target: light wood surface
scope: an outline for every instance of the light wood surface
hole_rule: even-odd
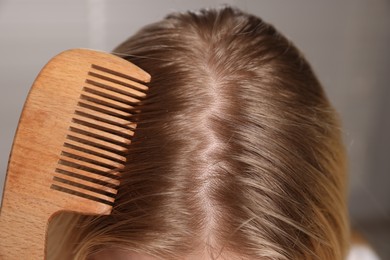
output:
[[[123,59],[110,54],[90,50],[74,49],[62,53],[53,58],[42,70],[32,86],[20,119],[9,162],[0,217],[0,259],[8,260],[33,259],[44,259],[46,231],[48,220],[57,212],[64,210],[90,214],[110,214],[119,182],[119,171],[124,165],[125,159],[124,155],[130,142],[136,125],[131,119],[135,106],[145,95],[148,88],[142,82],[149,82],[150,76],[139,68]]]

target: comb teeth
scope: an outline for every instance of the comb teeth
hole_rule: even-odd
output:
[[[125,167],[125,156],[134,133],[135,124],[132,120],[134,115],[137,111],[137,105],[146,95],[147,87],[131,77],[97,65],[92,65],[87,77],[70,125],[55,172],[51,188],[63,192],[106,204],[112,205],[119,185],[119,171]]]

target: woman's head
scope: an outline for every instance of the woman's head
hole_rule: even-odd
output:
[[[105,249],[123,250],[169,259],[183,259],[188,256],[201,255],[210,259],[278,259],[342,259],[346,252],[348,233],[345,199],[345,161],[338,121],[320,85],[307,62],[295,47],[271,26],[258,18],[228,7],[217,10],[206,10],[171,15],[162,21],[146,27],[122,44],[114,51],[151,74],[152,78],[147,99],[139,106],[138,125],[132,142],[113,214],[107,217],[81,219],[80,241],[76,249],[80,257]]]

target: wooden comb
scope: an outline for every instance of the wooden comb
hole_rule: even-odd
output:
[[[87,214],[110,214],[119,183],[119,171],[124,167],[126,154],[136,125],[134,119],[138,104],[145,96],[148,89],[144,84],[150,81],[150,76],[138,67],[125,60],[111,54],[83,49],[74,49],[63,52],[52,59],[42,70],[36,79],[30,91],[20,119],[9,161],[0,217],[0,259],[45,259],[45,241],[49,219],[54,213],[65,210]]]

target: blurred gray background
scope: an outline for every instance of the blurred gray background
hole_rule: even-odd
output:
[[[217,6],[225,3],[230,4],[257,15],[275,26],[298,46],[306,55],[324,86],[331,100],[340,113],[344,123],[344,136],[350,159],[350,209],[353,227],[361,231],[370,241],[382,259],[390,259],[390,113],[390,2],[386,0],[359,0],[325,1],[297,0],[293,1],[271,0],[254,1],[250,0],[193,0],[189,1],[179,0],[86,0],[0,0],[0,185],[3,186],[9,152],[24,101],[37,74],[45,63],[54,55],[66,49],[81,47],[109,51],[142,26],[160,19],[170,12]]]

